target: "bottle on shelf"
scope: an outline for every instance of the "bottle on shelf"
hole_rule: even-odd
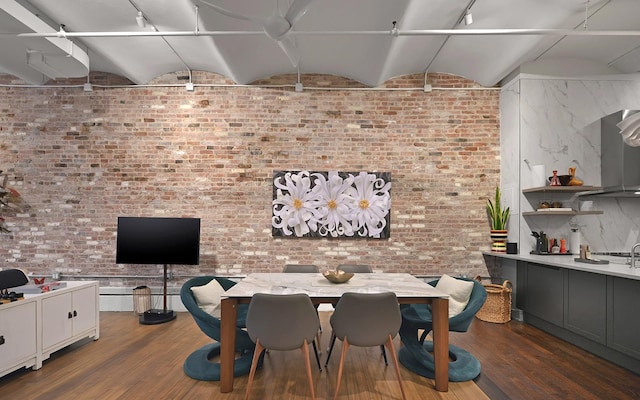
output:
[[[571,228],[571,232],[569,244],[570,249],[573,255],[574,254],[580,254],[580,239],[581,235],[579,230],[576,226],[576,228]]]

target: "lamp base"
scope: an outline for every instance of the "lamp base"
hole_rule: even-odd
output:
[[[139,319],[140,324],[150,325],[157,324],[165,323],[174,320],[177,316],[176,312],[172,310],[150,309],[142,314]]]

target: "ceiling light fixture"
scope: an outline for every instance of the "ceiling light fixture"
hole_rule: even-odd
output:
[[[301,80],[300,69],[298,65],[297,68],[297,81],[295,84],[294,88],[295,92],[303,92],[304,89]]]
[[[146,20],[142,12],[143,11],[138,11],[138,16],[137,14],[136,19],[137,25],[141,28],[145,28],[146,26]]]
[[[467,10],[464,17],[464,21],[466,26],[471,25],[473,22],[473,17],[471,11],[471,9],[467,9]]]

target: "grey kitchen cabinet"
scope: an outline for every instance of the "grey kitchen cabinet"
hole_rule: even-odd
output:
[[[564,318],[564,310],[563,306],[564,298],[564,286],[563,271],[561,268],[539,264],[529,263],[526,272],[526,296],[524,302],[524,309],[527,313],[558,326],[562,326]]]
[[[524,321],[636,373],[640,373],[640,340],[636,332],[640,332],[640,280],[631,279],[594,272],[561,267],[539,263],[521,261],[517,262],[517,303],[524,313]]]
[[[601,344],[606,344],[607,302],[607,278],[605,275],[573,270],[566,270],[566,295],[564,303],[565,307],[565,328]]]
[[[614,277],[610,277],[608,288],[608,318],[607,345],[612,348],[630,356],[635,358],[640,359],[640,338],[637,333],[640,332],[640,281]]]

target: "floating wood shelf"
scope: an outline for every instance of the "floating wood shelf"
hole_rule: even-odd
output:
[[[536,187],[522,190],[522,193],[553,192],[567,192],[571,193],[580,192],[600,190],[602,189],[602,187],[592,186],[545,186],[541,187]]]
[[[530,211],[521,213],[524,216],[558,216],[560,215],[565,216],[588,215],[598,215],[603,214],[603,211],[593,210],[595,211]]]

